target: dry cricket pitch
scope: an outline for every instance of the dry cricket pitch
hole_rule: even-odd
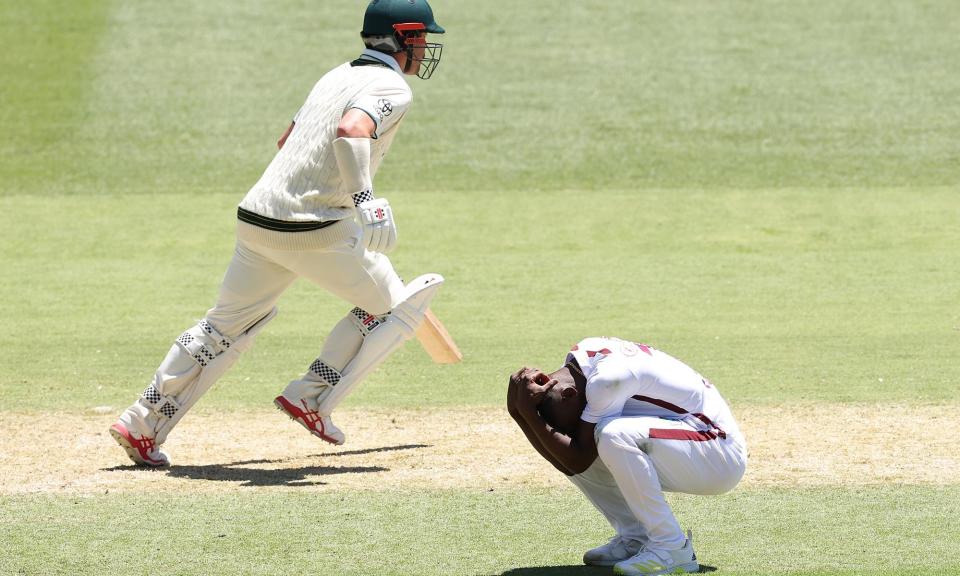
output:
[[[174,465],[168,469],[147,470],[134,467],[106,431],[120,410],[106,407],[84,414],[46,414],[0,413],[0,494],[137,492],[142,490],[203,493],[260,490],[379,490],[471,487],[477,489],[570,485],[529,446],[504,409],[486,407],[419,410],[346,410],[336,413],[336,422],[348,435],[343,447],[327,446],[276,410],[221,413],[198,410],[186,416],[164,446]],[[960,484],[960,456],[946,431],[960,429],[960,411],[957,406],[918,406],[895,404],[814,404],[797,406],[733,407],[747,439],[751,459],[741,487],[774,486],[909,484]],[[57,446],[57,451],[37,450],[42,446]]]

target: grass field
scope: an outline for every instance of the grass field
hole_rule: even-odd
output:
[[[416,101],[375,183],[394,207],[402,238],[393,263],[404,278],[435,270],[448,280],[433,306],[466,354],[459,366],[435,366],[415,343],[400,350],[346,402],[348,437],[368,414],[396,414],[397,431],[363,435],[346,465],[269,408],[271,398],[315,357],[326,332],[349,306],[303,282],[283,296],[279,318],[188,418],[216,427],[222,453],[189,452],[205,438],[172,436],[174,467],[165,472],[133,472],[101,426],[134,399],[174,338],[209,308],[233,248],[234,207],[272,157],[275,142],[320,74],[357,54],[364,2],[35,1],[0,5],[0,304],[4,310],[0,342],[0,574],[347,574],[543,576],[610,573],[579,566],[582,551],[610,537],[603,519],[545,463],[518,481],[512,459],[496,481],[464,474],[460,485],[364,481],[415,466],[448,479],[453,470],[431,468],[430,453],[447,445],[427,429],[401,429],[414,413],[455,428],[457,419],[500,418],[507,375],[524,363],[555,367],[571,344],[588,335],[616,335],[657,344],[710,376],[738,411],[756,418],[802,406],[827,428],[864,443],[861,469],[835,466],[815,426],[808,426],[808,451],[791,444],[781,467],[799,472],[793,484],[759,472],[778,466],[767,426],[745,427],[772,462],[757,462],[740,489],[721,497],[670,496],[682,524],[693,528],[700,562],[720,575],[960,574],[960,458],[932,444],[960,427],[960,58],[960,5],[946,1],[668,2],[593,0],[562,5],[498,0],[433,1],[437,19],[447,30],[442,64],[431,81],[412,81]],[[35,474],[64,451],[77,479],[39,489]],[[869,461],[886,448],[926,475],[889,476]],[[274,444],[251,456],[242,451],[259,439],[233,414],[275,429]],[[267,481],[247,483],[234,465],[260,461]],[[414,456],[365,463],[400,448]],[[63,423],[81,422],[84,441]]]

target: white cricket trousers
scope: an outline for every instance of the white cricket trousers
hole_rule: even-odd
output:
[[[685,536],[664,497],[664,491],[701,495],[713,495],[725,493],[737,485],[745,472],[747,460],[746,442],[742,438],[731,434],[724,438],[702,433],[685,422],[645,416],[606,418],[599,422],[595,434],[599,458],[587,471],[571,479],[603,514],[622,538],[645,541],[650,548],[669,550],[683,547]],[[605,471],[612,477],[613,483],[606,478]]]
[[[367,251],[362,242],[362,229],[354,220],[339,222],[336,226],[346,227],[341,238],[321,247],[305,249],[280,249],[238,236],[234,254],[224,277],[216,304],[207,312],[206,321],[222,335],[234,340],[268,314],[282,293],[299,277],[305,278],[371,314],[383,315],[404,300],[405,287],[385,255]],[[174,415],[161,418],[139,399],[121,415],[121,421],[139,435],[155,438],[157,445],[162,444],[173,427],[221,375],[227,371],[237,359],[237,355],[219,363],[215,372],[200,386],[201,365],[180,343],[174,343],[156,371],[153,383],[148,389],[150,396],[176,398],[179,406]],[[339,372],[360,349],[363,339],[349,314],[334,326],[325,343],[321,353],[326,363]]]
[[[324,288],[335,295],[371,314],[382,316],[402,301],[404,296],[404,286],[386,255],[365,250],[362,240],[362,229],[354,221],[345,221],[336,226],[353,226],[352,234],[324,248],[305,250],[289,250],[272,248],[238,238],[234,254],[224,277],[216,305],[207,312],[206,318],[219,332],[234,338],[271,310],[280,296],[299,276]]]
[[[597,458],[585,472],[567,477],[574,484],[606,519],[615,531],[616,535],[625,540],[634,540],[646,543],[648,539],[645,527],[636,517],[625,500],[615,480],[601,459]]]

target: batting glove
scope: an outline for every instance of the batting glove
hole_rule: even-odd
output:
[[[398,238],[397,228],[392,215],[392,211],[388,202],[385,198],[376,198],[359,203],[356,207],[364,233],[364,241],[368,250],[387,254],[395,248]]]

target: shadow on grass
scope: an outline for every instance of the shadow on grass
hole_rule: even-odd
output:
[[[222,464],[179,466],[174,465],[168,468],[155,469],[157,473],[161,473],[171,477],[213,481],[240,482],[240,486],[260,487],[267,486],[300,486],[323,485],[328,483],[321,481],[309,481],[307,476],[328,476],[336,474],[384,472],[390,469],[380,466],[326,466],[320,465],[273,469],[249,468],[243,466],[258,465],[283,464],[293,458],[272,459],[264,459],[241,461]],[[312,455],[311,458],[324,458],[423,448],[430,446],[423,444],[409,444]],[[107,467],[102,471],[127,471],[144,469],[135,465]]]
[[[579,565],[569,565],[567,566],[554,566],[534,567],[516,568],[502,573],[498,576],[599,576],[601,575],[608,576],[613,573],[611,567],[602,567]],[[700,565],[699,573],[706,573],[718,571],[716,567],[704,565]]]
[[[429,447],[432,445],[422,444],[408,444],[401,445],[372,448],[315,454],[307,456],[311,458],[330,458],[348,456],[361,455],[373,453],[397,451]],[[276,459],[274,460],[262,459],[256,460],[240,461],[229,464],[229,466],[276,463],[284,461],[284,459]]]
[[[555,566],[533,567],[515,568],[502,573],[498,576],[601,576],[609,576],[613,573],[611,567],[597,567],[581,565],[570,565],[566,566]]]
[[[173,466],[166,470],[166,475],[170,477],[214,481],[241,482],[240,486],[260,487],[265,486],[300,486],[323,485],[327,483],[320,481],[308,481],[307,476],[327,476],[336,474],[382,472],[390,469],[378,466],[308,466],[296,468],[265,469],[237,467],[233,464],[215,465],[185,466]]]
[[[374,448],[344,451],[324,454],[323,456],[334,457],[357,455],[360,455],[377,452],[383,452],[404,450],[430,447],[433,445],[421,444],[408,444],[406,445],[402,445]]]

